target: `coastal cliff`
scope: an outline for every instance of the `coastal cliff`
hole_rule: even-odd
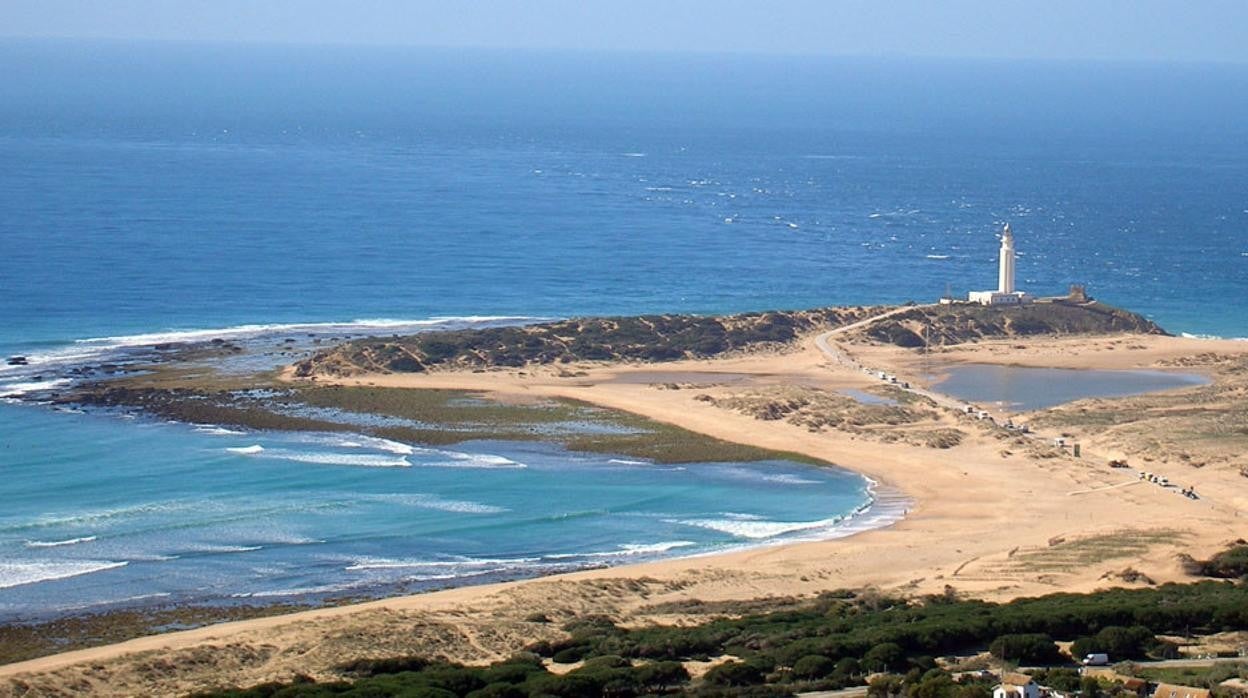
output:
[[[326,376],[343,377],[372,373],[416,373],[440,369],[475,369],[565,364],[578,361],[627,361],[656,362],[709,358],[733,352],[785,347],[808,333],[834,329],[867,320],[890,309],[882,307],[847,307],[796,311],[777,311],[723,316],[655,315],[635,317],[581,318],[525,326],[425,333],[401,337],[360,339],[324,350],[295,364],[296,377]],[[1138,314],[1098,303],[1081,304],[1054,302],[1007,309],[965,304],[914,307],[867,324],[848,335],[847,339],[912,347],[959,344],[983,339],[1046,335],[1106,334],[1111,333],[1166,334],[1160,327]]]

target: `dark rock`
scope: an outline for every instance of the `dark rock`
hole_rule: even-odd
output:
[[[29,362],[26,356],[12,356],[7,359],[7,364],[11,366],[23,366],[28,365]]]

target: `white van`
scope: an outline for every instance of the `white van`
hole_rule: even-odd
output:
[[[1109,663],[1108,655],[1104,653],[1091,653],[1086,655],[1082,661],[1083,666],[1107,666]]]

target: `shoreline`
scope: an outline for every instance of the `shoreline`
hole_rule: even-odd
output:
[[[16,613],[0,620],[0,626],[46,626],[129,613],[166,612],[180,607],[227,616],[232,609],[263,608],[274,606],[303,607],[307,610],[405,596],[433,593],[469,586],[515,582],[595,570],[606,570],[648,563],[710,557],[777,546],[839,539],[862,532],[893,525],[902,518],[911,500],[899,491],[872,478],[839,465],[823,461],[811,462],[783,459],[792,465],[849,475],[862,481],[864,500],[851,509],[814,520],[785,520],[776,523],[795,525],[794,530],[756,537],[744,533],[741,539],[700,546],[702,550],[682,552],[676,547],[658,550],[616,552],[617,560],[595,561],[587,559],[609,554],[595,551],[579,553],[543,552],[543,559],[584,557],[580,562],[568,562],[564,569],[505,570],[470,573],[432,583],[427,589],[403,591],[404,582],[383,582],[346,588],[339,591],[304,595],[288,595],[239,593],[199,598],[185,596],[168,599],[168,593],[156,593],[113,602],[87,603],[57,611]],[[240,427],[243,431],[191,422],[173,422],[148,414],[128,423],[140,425],[163,424],[199,432],[221,430],[249,441],[281,433]],[[514,441],[519,446],[578,453],[557,441]],[[56,543],[26,543],[26,547],[48,547],[96,539],[94,535]],[[86,412],[104,418],[121,418],[113,410],[88,408]],[[711,461],[705,465],[749,466],[753,461]],[[497,440],[470,438],[461,444],[497,445]],[[635,542],[640,548],[665,542],[659,539]],[[343,433],[344,437],[386,441],[376,437]],[[628,458],[629,454],[602,453],[595,456]],[[46,405],[25,403],[30,409],[45,409]],[[631,465],[645,466],[653,463],[625,460]],[[141,601],[150,597],[159,600],[149,604]],[[263,596],[272,596],[274,601],[262,601]],[[774,457],[780,460],[786,454],[776,453]],[[392,441],[391,446],[409,446]]]
[[[909,596],[941,592],[991,600],[1135,584],[1113,576],[1126,569],[1142,571],[1154,583],[1190,580],[1175,557],[1178,553],[1207,554],[1245,533],[1235,517],[1248,510],[1248,501],[1233,494],[1239,475],[1224,467],[1190,470],[1182,463],[1152,465],[1161,472],[1189,474],[1210,497],[1192,502],[1131,482],[1098,460],[1117,453],[1099,445],[1097,460],[1037,456],[943,411],[933,419],[966,432],[963,442],[947,449],[878,440],[875,431],[812,430],[785,420],[767,421],[696,398],[706,394],[719,401],[737,394],[814,386],[823,391],[871,387],[871,378],[832,363],[806,338],[794,352],[653,364],[576,366],[584,375],[562,376],[550,371],[435,372],[419,375],[371,375],[340,382],[386,388],[463,389],[519,400],[565,397],[638,414],[715,438],[801,453],[877,481],[881,494],[898,491],[912,507],[901,521],[842,537],[589,570],[506,583],[464,587],[207,627],[1,666],[0,675],[56,683],[87,676],[84,661],[107,667],[108,677],[133,692],[155,680],[137,673],[145,657],[186,658],[209,646],[232,657],[209,662],[241,661],[230,648],[273,647],[271,654],[244,663],[245,672],[228,674],[244,684],[289,676],[299,666],[325,678],[337,658],[431,652],[471,663],[501,657],[530,641],[559,635],[557,628],[525,620],[539,610],[561,622],[586,613],[604,613],[629,624],[689,622],[701,616],[665,609],[755,599],[804,598],[828,589],[869,587]],[[999,362],[1023,342],[1033,362],[1046,358],[1093,368],[1147,365],[1233,349],[1204,340],[1154,337],[1139,341],[1145,349],[1127,349],[1138,337],[1098,339],[1096,346],[1083,346],[1080,339],[1017,339],[948,351]],[[870,353],[870,362],[902,373],[917,364],[915,356],[894,348],[853,346],[855,354]],[[648,372],[704,375],[707,381],[672,387],[649,381]],[[209,684],[215,668],[162,685],[180,690]],[[295,651],[314,638],[328,644],[309,658]],[[1174,513],[1163,522],[1153,515],[1160,505]],[[417,630],[396,644],[399,627]],[[1248,347],[1239,341],[1233,356],[1248,356]],[[749,377],[727,382],[714,378],[727,374]]]

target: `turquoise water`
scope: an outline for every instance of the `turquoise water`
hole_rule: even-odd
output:
[[[936,390],[973,403],[998,404],[1015,411],[1037,410],[1085,398],[1100,397],[1120,397],[1208,384],[1208,379],[1198,375],[1168,372],[1137,370],[1082,370],[979,364],[960,364],[943,369],[944,377],[933,385]]]
[[[350,434],[242,432],[218,427],[121,420],[118,416],[63,413],[8,407],[2,455],[4,507],[0,514],[0,618],[41,616],[137,603],[271,601],[410,591],[738,548],[749,545],[841,535],[841,519],[869,501],[865,480],[849,472],[782,462],[663,465],[606,455],[572,453],[541,443],[470,442],[447,448],[424,448]],[[868,526],[892,511],[855,517],[852,526]]]
[[[1017,233],[1020,286],[1045,295],[1082,281],[1098,298],[1145,313],[1174,332],[1248,337],[1248,245],[1248,69],[1236,67],[428,51],[0,40],[0,355],[29,357],[29,367],[0,365],[0,396],[54,388],[74,366],[133,360],[161,341],[222,336],[275,342],[292,333],[389,333],[427,328],[434,317],[466,318],[442,326],[471,326],[493,317],[736,311],[921,300],[995,284],[996,230],[1008,219]],[[509,459],[528,468],[447,468],[429,464],[445,455],[224,434],[0,402],[1,610],[16,615],[120,599],[228,598],[235,594],[429,585],[831,533],[825,525],[863,502],[863,480],[788,464],[692,466],[680,471],[511,444],[468,444],[456,452]],[[695,520],[745,522],[717,527],[671,523]],[[766,482],[768,472],[816,483]],[[548,518],[593,510],[565,525]]]

